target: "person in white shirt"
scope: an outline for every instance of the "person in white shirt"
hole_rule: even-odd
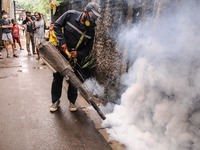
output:
[[[43,19],[41,18],[41,14],[39,12],[35,12],[34,14],[36,18],[36,20],[34,22],[34,42],[36,47],[37,55],[38,55],[36,59],[37,60],[41,59],[40,58],[39,51],[39,46],[41,43],[42,39],[44,39],[45,35],[45,23]]]

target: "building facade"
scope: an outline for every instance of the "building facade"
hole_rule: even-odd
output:
[[[11,19],[15,18],[14,15],[15,17],[14,13],[15,14],[14,12],[15,8],[14,10],[14,5],[15,1],[13,0],[1,0],[1,6],[2,4],[1,10],[6,10],[4,11],[8,12],[8,17]]]

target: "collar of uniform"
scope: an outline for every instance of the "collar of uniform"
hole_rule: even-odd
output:
[[[79,13],[81,14],[79,15],[78,16],[75,20],[79,22],[80,22],[81,17],[83,13]]]
[[[79,15],[78,16],[75,20],[78,22],[79,26],[83,29],[85,29],[85,27],[80,21],[81,17],[83,13],[79,13],[81,14]]]

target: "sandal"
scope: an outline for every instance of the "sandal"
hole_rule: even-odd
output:
[[[35,59],[38,60],[40,59],[40,56],[39,56]]]
[[[8,55],[7,53],[7,58],[11,58],[9,53]]]
[[[18,58],[19,56],[15,54],[13,54],[13,58],[14,57]]]

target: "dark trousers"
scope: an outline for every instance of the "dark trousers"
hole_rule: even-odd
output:
[[[62,92],[62,86],[63,80],[63,76],[62,76],[58,73],[54,73],[53,75],[53,79],[51,92],[52,98],[52,103],[53,103],[60,99]],[[68,97],[69,101],[73,103],[74,105],[77,98],[77,89],[70,83],[69,82],[68,93]]]

